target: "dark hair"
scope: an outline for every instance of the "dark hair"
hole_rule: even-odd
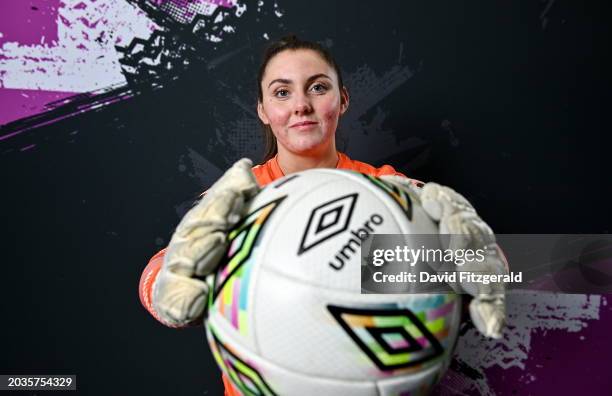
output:
[[[269,45],[264,52],[258,74],[257,80],[258,102],[263,102],[263,92],[261,86],[262,80],[267,66],[269,62],[273,57],[282,52],[288,50],[295,50],[306,49],[314,51],[322,57],[334,70],[338,77],[339,87],[341,90],[344,86],[340,69],[329,51],[318,43],[299,39],[296,35],[287,35]],[[266,147],[264,158],[262,162],[266,162],[277,154],[277,144],[276,139],[269,125],[262,124],[265,139]]]

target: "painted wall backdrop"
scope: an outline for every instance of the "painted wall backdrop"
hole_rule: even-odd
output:
[[[261,159],[263,143],[255,111],[256,95],[255,76],[260,54],[269,40],[290,31],[328,46],[338,59],[351,95],[351,107],[340,127],[338,145],[353,157],[376,164],[390,163],[411,177],[448,184],[467,196],[496,232],[504,233],[609,233],[611,224],[610,151],[609,18],[598,3],[557,0],[500,2],[431,2],[265,1],[237,3],[228,0],[22,0],[0,2],[0,150],[2,238],[0,373],[75,373],[81,394],[221,394],[221,380],[200,328],[173,330],[156,323],[141,307],[137,295],[139,275],[150,257],[165,245],[184,211],[232,162],[243,156]],[[435,392],[440,395],[609,394],[612,316],[609,295],[547,294],[521,292],[508,296],[509,327],[500,341],[486,340],[466,321],[449,372]]]

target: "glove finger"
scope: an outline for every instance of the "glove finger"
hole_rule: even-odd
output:
[[[229,189],[244,195],[248,199],[256,195],[259,190],[259,187],[256,179],[251,169],[252,167],[252,160],[244,158],[235,163],[231,168],[227,170],[223,176],[210,188],[208,194],[213,194],[221,190],[225,190]]]
[[[478,296],[472,300],[469,307],[470,315],[472,321],[478,330],[485,336],[498,339],[501,338],[503,329],[505,325],[505,306],[503,297],[497,297],[493,299],[489,299],[488,296]]]
[[[474,211],[472,205],[460,194],[448,187],[442,186],[436,183],[426,183],[424,187],[422,188],[420,196],[423,207],[427,214],[436,221],[449,216],[459,211]]]
[[[181,238],[175,235],[172,240],[167,250],[164,264],[168,270],[181,275],[189,277],[195,276],[204,276],[214,270],[218,261],[225,250],[227,245],[227,240],[226,233],[221,231],[213,231],[206,227],[202,227],[197,231],[203,235],[197,237],[191,236],[185,238]]]
[[[465,249],[469,247],[475,248],[480,246],[480,248],[489,246],[495,243],[495,236],[491,228],[474,212],[459,212],[447,217],[443,218],[440,224],[440,234],[446,234],[450,236],[448,249]]]
[[[200,277],[207,276],[213,273],[217,268],[222,258],[227,250],[227,243],[225,235],[223,241],[213,243],[206,248],[203,249],[204,253],[199,260],[195,261],[195,275]]]
[[[206,204],[199,204],[188,212],[179,225],[172,238],[165,259],[167,267],[174,272],[189,276],[203,276],[214,270],[218,261],[227,247],[227,232],[240,221],[245,210],[245,204],[243,195],[232,189],[219,190],[208,198]]]
[[[239,194],[230,190],[217,192],[213,200],[209,197],[207,205],[199,205],[191,209],[185,216],[177,228],[175,234],[185,239],[189,238],[195,241],[203,237],[208,233],[218,231],[225,232],[234,225],[241,219],[244,209],[244,198]],[[172,243],[175,238],[173,237]]]
[[[212,220],[201,223],[200,232],[203,235],[199,238],[194,238],[188,251],[184,253],[187,257],[192,257],[194,261],[194,272],[196,276],[205,276],[213,272],[226,251],[228,243],[227,234],[242,218],[245,210],[245,204],[242,195],[235,196],[229,193],[227,195],[223,194],[218,198],[218,211],[213,206],[209,212],[217,214],[217,221]]]
[[[224,190],[215,194],[214,200],[211,203],[203,215],[202,219],[205,220],[204,224],[217,225],[218,229],[226,231],[238,222],[244,213],[245,209],[245,201],[243,195],[237,191],[229,190]]]
[[[242,158],[234,163],[211,187],[208,191],[212,192],[219,188],[218,187],[228,183],[228,180],[231,181],[241,174],[245,172],[246,168],[252,167],[252,161],[247,158]]]
[[[435,183],[428,183],[422,188],[420,196],[422,206],[425,211],[430,217],[436,221],[440,220],[443,214],[444,209],[443,204],[438,198],[440,186]]]
[[[154,285],[153,296],[153,306],[155,310],[163,319],[171,324],[180,326],[194,321],[202,316],[206,305],[208,290],[208,284],[200,280],[188,278],[168,272],[162,277],[157,279]]]

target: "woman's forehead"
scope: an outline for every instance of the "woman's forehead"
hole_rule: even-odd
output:
[[[285,79],[295,81],[305,80],[314,75],[321,74],[325,74],[334,80],[338,80],[336,74],[332,66],[328,64],[324,58],[314,50],[304,49],[286,50],[276,55],[271,59],[266,67],[262,82],[263,86],[267,86],[267,81],[271,81],[277,79]]]

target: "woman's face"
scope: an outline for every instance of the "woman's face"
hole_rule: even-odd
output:
[[[258,115],[263,123],[270,126],[276,138],[280,150],[285,149],[295,154],[306,155],[317,155],[333,144],[339,116],[345,112],[348,106],[348,95],[345,89],[339,87],[338,77],[333,68],[316,51],[305,49],[298,50],[285,50],[272,58],[266,67],[261,83],[262,101],[258,103]]]

